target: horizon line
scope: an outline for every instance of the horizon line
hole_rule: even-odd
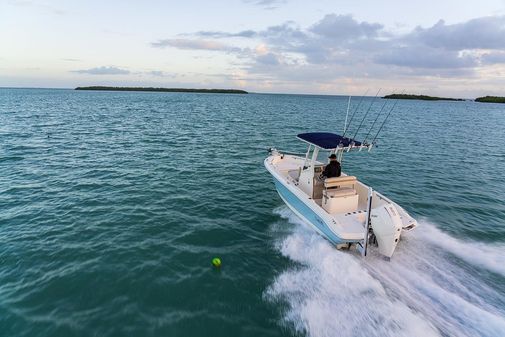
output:
[[[295,95],[318,96],[331,96],[354,97],[376,97],[373,95],[354,95],[344,94],[306,93],[293,93],[271,92],[262,92],[248,91],[244,89],[239,89],[229,88],[225,89],[219,88],[184,88],[180,87],[175,89],[194,89],[198,90],[200,89],[223,90],[242,90],[246,91],[250,94],[259,94],[282,95]],[[32,89],[55,90],[74,90],[78,87],[30,87],[4,86],[0,86],[0,89]],[[450,98],[468,100],[474,100],[479,97],[472,98],[470,97],[463,97],[459,98],[455,97],[443,97],[446,98]],[[158,87],[140,86],[134,88],[166,88],[164,87]],[[412,95],[427,95],[425,94],[409,94]],[[129,86],[128,86],[122,88],[132,88],[134,87]],[[104,86],[107,87],[118,87],[116,86]],[[398,94],[394,92],[390,94]],[[172,89],[171,87],[166,89]],[[492,96],[491,94],[486,96]],[[108,91],[106,90],[100,90],[103,91]],[[135,91],[138,92],[143,92],[141,91]]]

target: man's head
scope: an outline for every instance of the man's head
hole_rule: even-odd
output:
[[[336,154],[331,154],[329,157],[330,161],[337,161],[337,157]]]

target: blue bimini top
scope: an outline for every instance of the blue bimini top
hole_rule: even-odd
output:
[[[351,138],[341,136],[333,133],[323,132],[315,132],[313,133],[306,133],[298,134],[297,138],[316,146],[326,150],[333,149],[340,147],[348,147],[349,145],[360,146],[362,142],[359,142]]]

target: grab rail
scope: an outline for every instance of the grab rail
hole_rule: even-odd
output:
[[[299,156],[305,157],[306,155],[306,153],[302,153],[287,151],[280,150],[273,148],[269,148],[268,151],[270,153],[274,152],[278,152],[280,154],[294,155]]]

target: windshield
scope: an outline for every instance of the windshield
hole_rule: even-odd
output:
[[[319,153],[318,152],[317,160],[325,165],[329,162],[329,160],[328,158],[331,152],[326,150],[321,149]]]

